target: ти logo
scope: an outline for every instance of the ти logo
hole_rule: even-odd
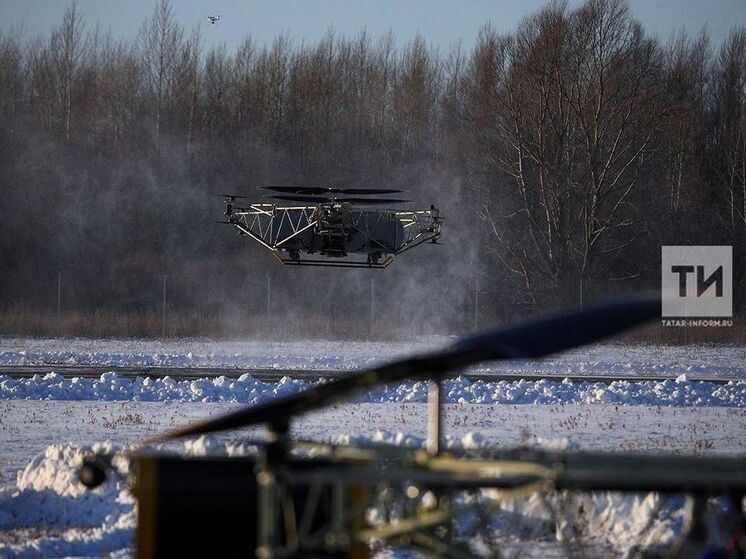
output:
[[[662,316],[682,318],[695,317],[732,317],[733,286],[732,281],[732,246],[662,246]]]

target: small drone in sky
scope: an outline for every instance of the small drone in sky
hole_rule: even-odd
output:
[[[216,24],[216,22],[220,20],[220,15],[210,15],[206,16],[206,18],[212,25]]]

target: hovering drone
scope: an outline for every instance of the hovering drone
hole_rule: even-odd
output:
[[[385,268],[392,262],[394,257],[424,242],[437,243],[440,236],[441,221],[438,209],[432,205],[427,210],[380,209],[371,206],[389,205],[394,206],[409,201],[379,196],[404,192],[400,190],[280,186],[259,186],[258,189],[273,192],[265,198],[281,201],[282,205],[275,203],[250,202],[247,207],[236,207],[235,200],[249,197],[229,194],[224,195],[226,224],[232,225],[240,234],[249,236],[271,251],[285,265]],[[323,258],[310,256],[316,254]]]
[[[216,22],[220,20],[220,15],[210,15],[206,16],[206,18],[209,22],[209,23],[213,25],[217,23]]]

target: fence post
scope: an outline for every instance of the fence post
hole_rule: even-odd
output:
[[[271,279],[268,271],[266,274],[267,285],[266,294],[266,312],[267,318],[269,321],[270,315],[271,292]]]
[[[478,290],[479,286],[478,281],[478,272],[479,271],[475,270],[474,277],[474,332],[478,331],[479,324],[478,320],[479,312],[479,294]]]
[[[61,307],[61,271],[58,271],[57,284],[57,317],[58,333],[58,337],[62,337]]]
[[[166,334],[166,274],[163,274],[163,279],[162,302],[162,338],[166,339],[165,338]]]
[[[374,277],[371,272],[370,279],[369,306],[369,332],[372,337],[373,332],[374,316]]]

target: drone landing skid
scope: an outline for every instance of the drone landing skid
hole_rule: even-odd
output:
[[[332,260],[310,259],[296,259],[286,256],[281,256],[276,252],[273,251],[273,255],[284,265],[291,266],[305,266],[326,267],[349,268],[373,268],[382,269],[388,267],[393,261],[393,257],[389,256],[382,260],[375,263],[364,260]]]

